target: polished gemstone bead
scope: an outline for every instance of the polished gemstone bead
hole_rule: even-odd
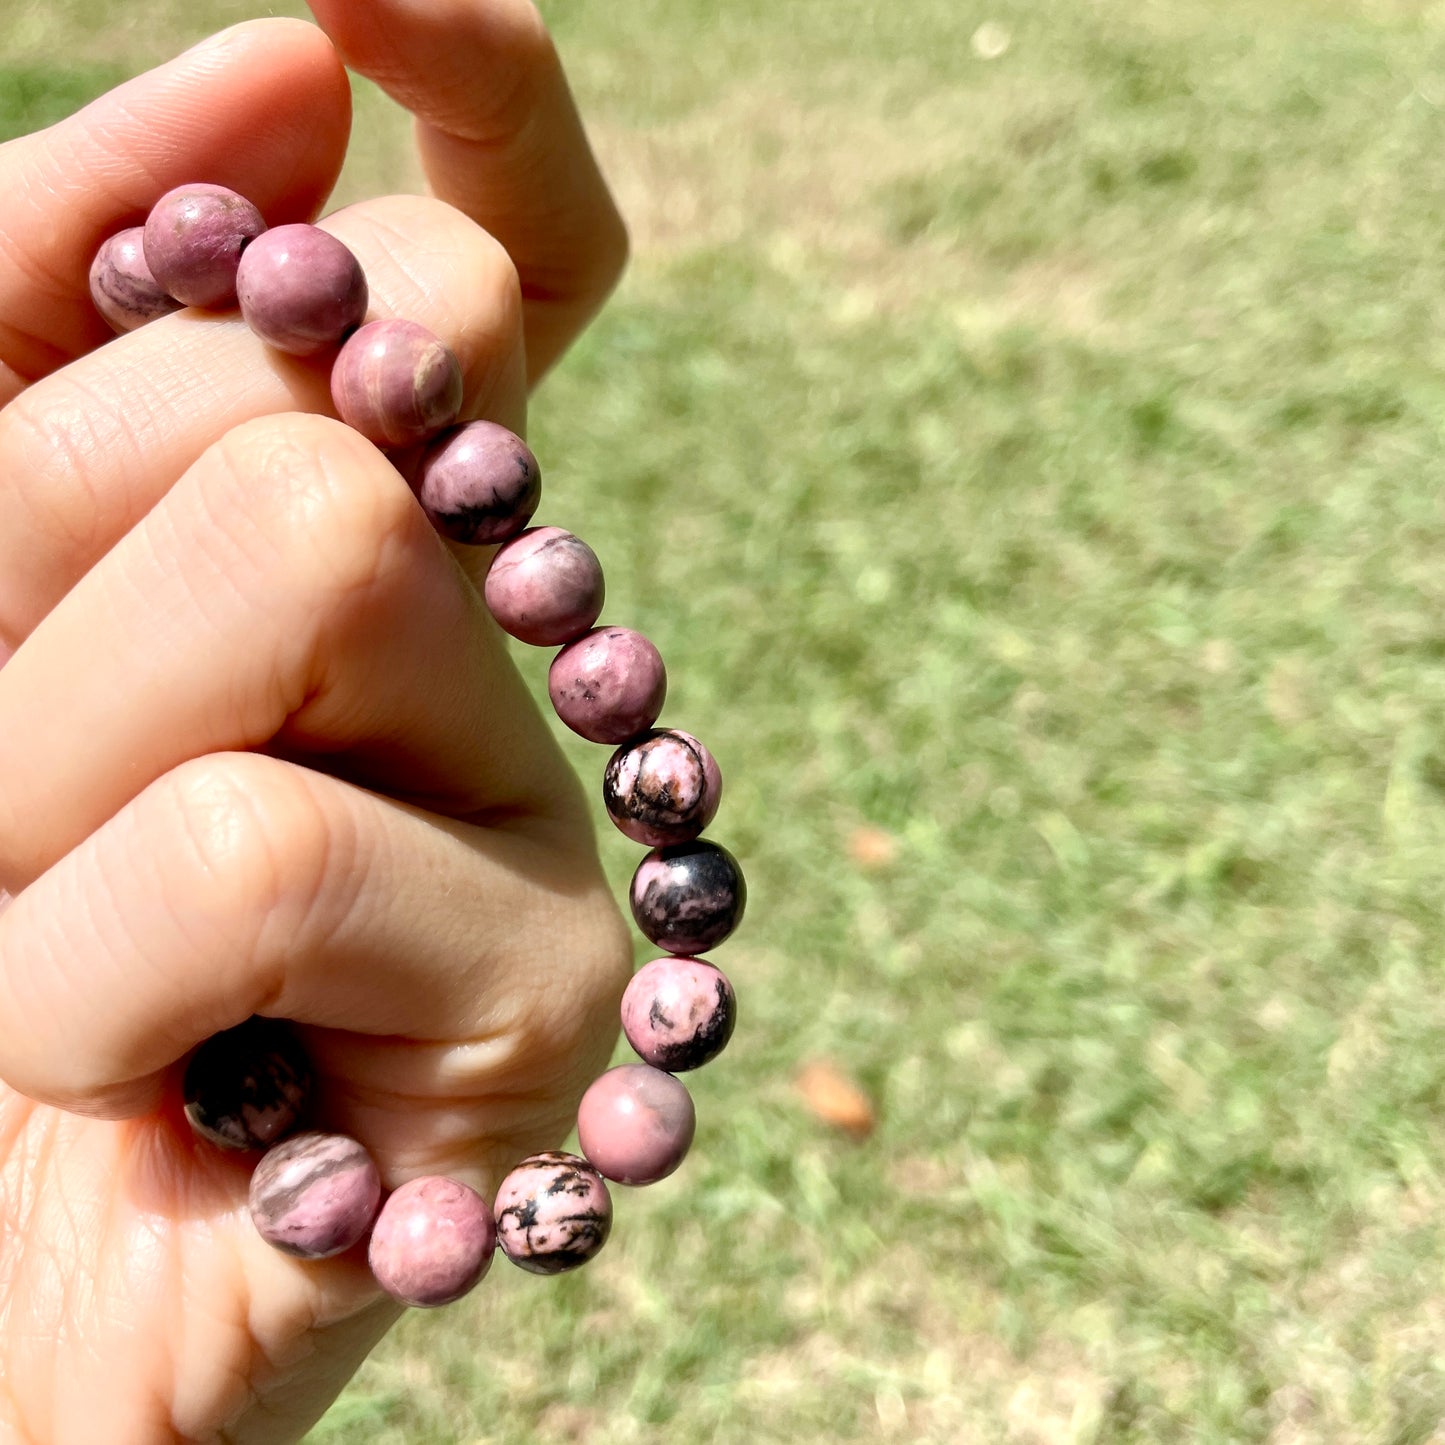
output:
[[[343,1252],[362,1239],[377,1213],[381,1190],[378,1171],[369,1154],[357,1141],[342,1135],[311,1132],[296,1135],[268,1151],[252,1175],[249,1198],[251,1216],[260,1235],[280,1251],[306,1259],[322,1259]]]
[[[96,308],[115,332],[122,333],[134,330],[150,321],[179,309],[181,304],[161,287],[146,264],[143,243],[143,227],[132,227],[110,238],[101,246],[90,269],[89,280],[91,295]]]
[[[624,993],[620,1010],[623,1030],[631,1046],[646,1063],[670,1073],[689,1071],[707,1063],[722,1051],[733,1033],[736,1015],[735,993],[729,979],[711,963],[687,957],[666,957],[649,962],[635,974]]]
[[[223,186],[193,183],[165,193],[152,209],[144,225],[144,256],[154,278],[166,292],[187,306],[225,308],[235,304],[237,271],[244,248],[267,228],[263,216],[250,201]]]
[[[313,355],[339,343],[365,319],[369,289],[359,261],[341,241],[317,227],[300,223],[272,228],[252,242],[242,254],[235,284],[242,315],[253,332],[270,345],[294,355]]]
[[[445,431],[429,443],[416,471],[412,486],[429,518],[439,534],[465,545],[496,544],[520,534],[535,511],[541,495],[541,474],[535,456],[520,437],[494,422],[476,421]]]
[[[584,1160],[565,1152],[551,1151],[528,1157],[505,1177],[494,1204],[498,1243],[511,1262],[532,1273],[551,1275],[575,1269],[594,1257],[605,1243],[611,1228],[612,1208],[609,1192],[599,1173]]]
[[[376,1280],[389,1295],[406,1305],[423,1308],[438,1307],[458,1300],[478,1284],[490,1267],[497,1239],[491,1207],[473,1190],[456,1180],[440,1176],[425,1176],[401,1185],[385,1201],[373,1227],[369,1247],[369,1262]]]
[[[589,631],[603,608],[605,586],[601,566],[590,546],[572,534],[555,526],[530,529],[502,547],[493,560],[483,588],[487,607],[502,628],[525,643],[541,646],[565,644]]]
[[[590,1163],[606,1178],[628,1185],[645,1185],[659,1181],[675,1171],[689,1150],[695,1131],[695,1109],[687,1089],[671,1075],[644,1064],[625,1064],[607,1071],[591,1084],[578,1107],[577,1129],[580,1148]]]
[[[654,645],[637,632],[625,628],[609,627],[593,630],[560,650],[549,669],[549,694],[558,715],[567,726],[591,742],[618,744],[653,726],[666,697],[666,671],[661,657]]]
[[[710,752],[695,737],[677,730],[655,730],[624,745],[613,754],[604,772],[603,797],[610,818],[627,837],[652,847],[689,841],[698,836],[715,817],[723,789],[720,771]]]
[[[211,1037],[196,1050],[184,1072],[182,1087],[186,1115],[196,1133],[225,1149],[260,1150],[270,1147],[295,1125],[313,1087],[313,1073],[304,1051],[287,1024],[255,1016],[243,1024]]]
[[[726,849],[705,840],[655,849],[642,860],[633,877],[630,893],[631,911],[640,930],[651,941],[670,953],[688,955],[704,952],[726,940],[742,919],[746,902],[746,885],[738,863]]]
[[[341,419],[378,446],[399,447],[420,441],[456,420],[463,400],[463,380],[458,360],[442,341],[420,324],[404,320],[377,320],[360,327],[341,347],[331,372],[331,396]]]

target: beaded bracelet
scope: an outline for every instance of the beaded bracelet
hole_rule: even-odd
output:
[[[736,996],[725,974],[698,956],[728,938],[742,917],[747,893],[738,863],[726,849],[699,838],[718,810],[722,775],[708,750],[689,733],[655,727],[666,693],[666,670],[656,648],[635,630],[596,625],[606,592],[600,563],[586,543],[556,526],[527,527],[541,497],[538,462],[521,438],[491,422],[457,423],[463,401],[461,365],[441,340],[414,321],[365,319],[370,294],[360,263],[338,239],[310,224],[268,228],[255,205],[224,187],[196,184],[169,191],[144,223],[105,242],[90,271],[96,308],[121,333],[187,305],[213,310],[235,307],[263,342],[299,357],[334,351],[331,397],[340,418],[385,451],[425,444],[408,481],[438,534],[465,545],[500,545],[484,581],[484,600],[500,627],[526,644],[561,647],[549,669],[548,692],[560,720],[589,741],[616,745],[602,782],[607,813],[625,836],[650,848],[631,881],[631,912],[641,932],[666,953],[637,971],[622,997],[621,1027],[642,1062],[612,1068],[586,1089],[576,1117],[581,1156],[544,1151],[508,1172],[491,1206],[461,1182],[436,1175],[413,1179],[383,1199],[379,1171],[362,1144],[344,1134],[295,1132],[313,1085],[311,1064],[287,1025],[258,1017],[208,1040],[190,1059],[182,1081],[187,1116],[198,1135],[227,1150],[265,1151],[252,1176],[248,1204],[259,1233],[277,1249],[304,1259],[328,1259],[367,1238],[370,1266],[381,1288],[403,1304],[428,1308],[458,1300],[483,1278],[497,1246],[519,1267],[543,1275],[571,1270],[594,1256],[608,1237],[613,1209],[606,1182],[643,1186],[671,1175],[688,1152],[696,1125],[692,1097],[674,1075],[703,1066],[724,1048],[734,1028]]]

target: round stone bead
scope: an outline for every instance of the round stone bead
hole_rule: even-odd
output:
[[[296,1124],[313,1086],[313,1073],[305,1052],[289,1028],[278,1021],[255,1017],[242,1024],[214,1036],[197,1048],[184,1073],[182,1087],[186,1115],[193,1129],[212,1143],[230,1150],[263,1150],[273,1145]]]
[[[342,345],[331,370],[331,395],[341,419],[379,447],[402,447],[425,439],[456,420],[463,400],[463,378],[458,360],[442,341],[420,324],[405,320],[377,320],[362,326]]]
[[[316,226],[295,223],[272,228],[252,242],[242,254],[235,284],[242,315],[253,332],[270,345],[294,355],[311,356],[335,345],[364,321],[368,300],[368,286],[359,261],[341,241]]]
[[[666,957],[649,962],[635,974],[624,993],[620,1010],[623,1030],[631,1046],[646,1063],[669,1073],[691,1071],[709,1062],[721,1052],[733,1034],[736,1016],[735,990],[723,972],[705,961],[684,957]]]
[[[180,308],[181,303],[167,293],[156,280],[145,260],[142,227],[132,227],[108,239],[97,252],[89,274],[91,296],[97,309],[114,331],[124,334]]]
[[[610,818],[627,837],[646,846],[655,847],[691,841],[714,819],[722,794],[721,772],[709,751],[694,737],[678,730],[656,730],[617,749],[604,771],[603,798]]]
[[[235,192],[219,185],[195,184],[175,188],[161,197],[152,209],[144,225],[145,260],[159,285],[173,297],[188,306],[223,308],[235,304],[237,271],[244,248],[267,229],[263,216],[253,204]]]
[[[534,1274],[553,1275],[577,1268],[595,1256],[606,1241],[611,1228],[612,1208],[609,1191],[597,1171],[582,1159],[564,1152],[550,1151],[527,1158],[505,1177],[494,1204],[498,1244],[513,1263]]]
[[[491,1208],[476,1192],[458,1181],[440,1176],[426,1176],[403,1184],[389,1196],[374,1224],[369,1245],[369,1264],[382,1289],[405,1305],[422,1308],[440,1307],[461,1298],[479,1283],[490,1267],[496,1243],[496,1231]]]
[[[617,744],[653,726],[665,700],[667,681],[663,659],[650,641],[631,629],[608,627],[594,630],[561,649],[549,669],[549,694],[559,718],[572,730],[592,742]]]
[[[501,548],[493,560],[484,585],[485,601],[494,618],[508,633],[526,643],[539,646],[566,644],[590,630],[602,609],[606,587],[600,563],[590,546],[572,534],[555,526],[530,529]]]
[[[651,850],[638,866],[630,888],[631,909],[639,930],[653,943],[671,953],[685,955],[702,953],[726,940],[742,919],[746,902],[746,884],[737,861],[726,849],[708,841],[698,841]]]
[[[645,1185],[659,1181],[674,1172],[687,1154],[695,1133],[695,1109],[687,1089],[671,1075],[644,1064],[625,1064],[607,1071],[591,1084],[578,1107],[577,1128],[580,1146],[588,1161],[606,1178],[628,1185]]]
[[[475,421],[442,433],[427,446],[413,481],[416,494],[434,527],[442,536],[467,545],[483,545],[505,541],[520,534],[535,511],[541,496],[541,474],[535,457],[522,439],[500,425],[487,421]]]
[[[355,1140],[343,1135],[310,1132],[296,1135],[268,1151],[252,1175],[249,1198],[251,1216],[260,1235],[280,1251],[305,1259],[323,1259],[343,1252],[363,1238],[377,1212],[381,1191],[379,1172],[366,1150]]]

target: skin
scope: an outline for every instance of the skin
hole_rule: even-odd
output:
[[[391,1187],[419,1174],[448,1173],[487,1193],[522,1156],[557,1143],[610,1049],[631,950],[596,861],[583,795],[511,667],[476,589],[485,559],[439,541],[393,467],[331,416],[324,367],[267,351],[239,322],[173,314],[111,343],[85,292],[93,250],[170,186],[203,177],[252,196],[272,224],[314,217],[342,161],[350,115],[338,52],[412,108],[435,199],[386,198],[325,221],[362,259],[377,314],[414,317],[447,341],[463,364],[466,414],[522,428],[527,390],[603,301],[625,258],[625,240],[536,12],[519,0],[313,0],[323,33],[294,21],[253,22],[127,86],[56,129],[0,147],[0,582],[1,660],[0,735],[0,1406],[0,1438],[23,1443],[299,1440],[398,1314],[366,1272],[363,1247],[320,1264],[288,1259],[260,1242],[246,1212],[248,1162],[193,1140],[180,1108],[180,1064],[201,1040],[255,1012],[294,1020],[322,1079],[322,1125],[362,1139]],[[565,960],[565,976],[539,981],[538,958]]]

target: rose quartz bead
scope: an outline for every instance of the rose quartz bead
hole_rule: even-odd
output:
[[[572,534],[555,526],[531,529],[502,547],[493,560],[484,585],[485,601],[494,618],[507,632],[525,643],[541,646],[568,643],[590,630],[601,611],[606,590],[601,566],[590,546]]]
[[[253,332],[272,346],[294,355],[312,355],[339,343],[348,333],[363,323],[368,303],[368,286],[359,261],[341,241],[315,226],[294,223],[273,228],[253,241],[242,254],[235,285],[242,315]]]
[[[603,1177],[631,1186],[655,1183],[676,1171],[693,1141],[696,1111],[686,1088],[669,1074],[644,1064],[625,1064],[605,1072],[588,1088],[578,1108],[577,1131],[582,1152]]]
[[[604,771],[603,800],[612,821],[629,838],[650,847],[686,842],[698,836],[714,818],[722,795],[721,772],[709,751],[693,736],[677,730],[656,730],[617,749]]]
[[[186,1115],[194,1130],[217,1146],[235,1150],[261,1150],[270,1147],[295,1125],[313,1086],[313,1074],[304,1050],[285,1023],[253,1016],[249,1021],[212,1037],[199,1047],[186,1067],[182,1087]]]
[[[443,433],[429,444],[416,471],[413,486],[422,505],[437,531],[450,539],[468,545],[493,544],[519,535],[535,511],[541,496],[541,477],[536,458],[520,437],[494,422],[475,421]]]
[[[181,303],[162,288],[146,264],[143,243],[143,227],[132,227],[110,238],[101,246],[90,269],[89,280],[91,295],[96,308],[115,332],[123,334],[180,308]]]
[[[612,1207],[609,1192],[599,1173],[584,1160],[565,1152],[551,1151],[528,1157],[505,1177],[494,1204],[499,1246],[513,1263],[532,1273],[551,1275],[577,1268],[592,1258],[604,1245],[611,1229]]]
[[[393,1298],[412,1307],[431,1308],[451,1303],[468,1293],[487,1273],[494,1254],[496,1234],[491,1208],[476,1192],[460,1182],[440,1176],[426,1176],[403,1184],[387,1198],[375,1223],[369,1245],[369,1264],[379,1284]]]
[[[702,1067],[720,1053],[733,1035],[736,1015],[735,993],[729,979],[712,964],[694,958],[668,957],[651,961],[635,974],[623,995],[620,1018],[628,1041],[644,1062],[672,1074]]]
[[[235,192],[217,185],[193,184],[172,189],[152,207],[144,227],[145,260],[162,289],[186,305],[221,309],[234,304],[237,271],[244,248],[267,228],[263,216],[253,204]]]
[[[378,320],[363,325],[341,347],[331,372],[331,396],[341,419],[378,446],[399,447],[423,440],[456,420],[463,400],[463,380],[458,360],[439,338],[418,323],[404,320]]]
[[[685,955],[702,953],[726,940],[742,919],[746,902],[746,884],[736,859],[724,848],[704,840],[652,850],[637,867],[630,890],[631,911],[640,930],[653,943],[671,953]]]
[[[609,627],[594,630],[566,646],[558,653],[549,670],[549,694],[560,720],[589,741],[617,744],[652,726],[661,710],[666,694],[666,673],[662,658],[651,642],[631,629]]]
[[[379,1174],[367,1151],[356,1141],[340,1134],[301,1133],[267,1151],[252,1176],[249,1199],[251,1215],[260,1235],[280,1251],[307,1259],[323,1259],[347,1250],[364,1236],[377,1212],[381,1190]]]

